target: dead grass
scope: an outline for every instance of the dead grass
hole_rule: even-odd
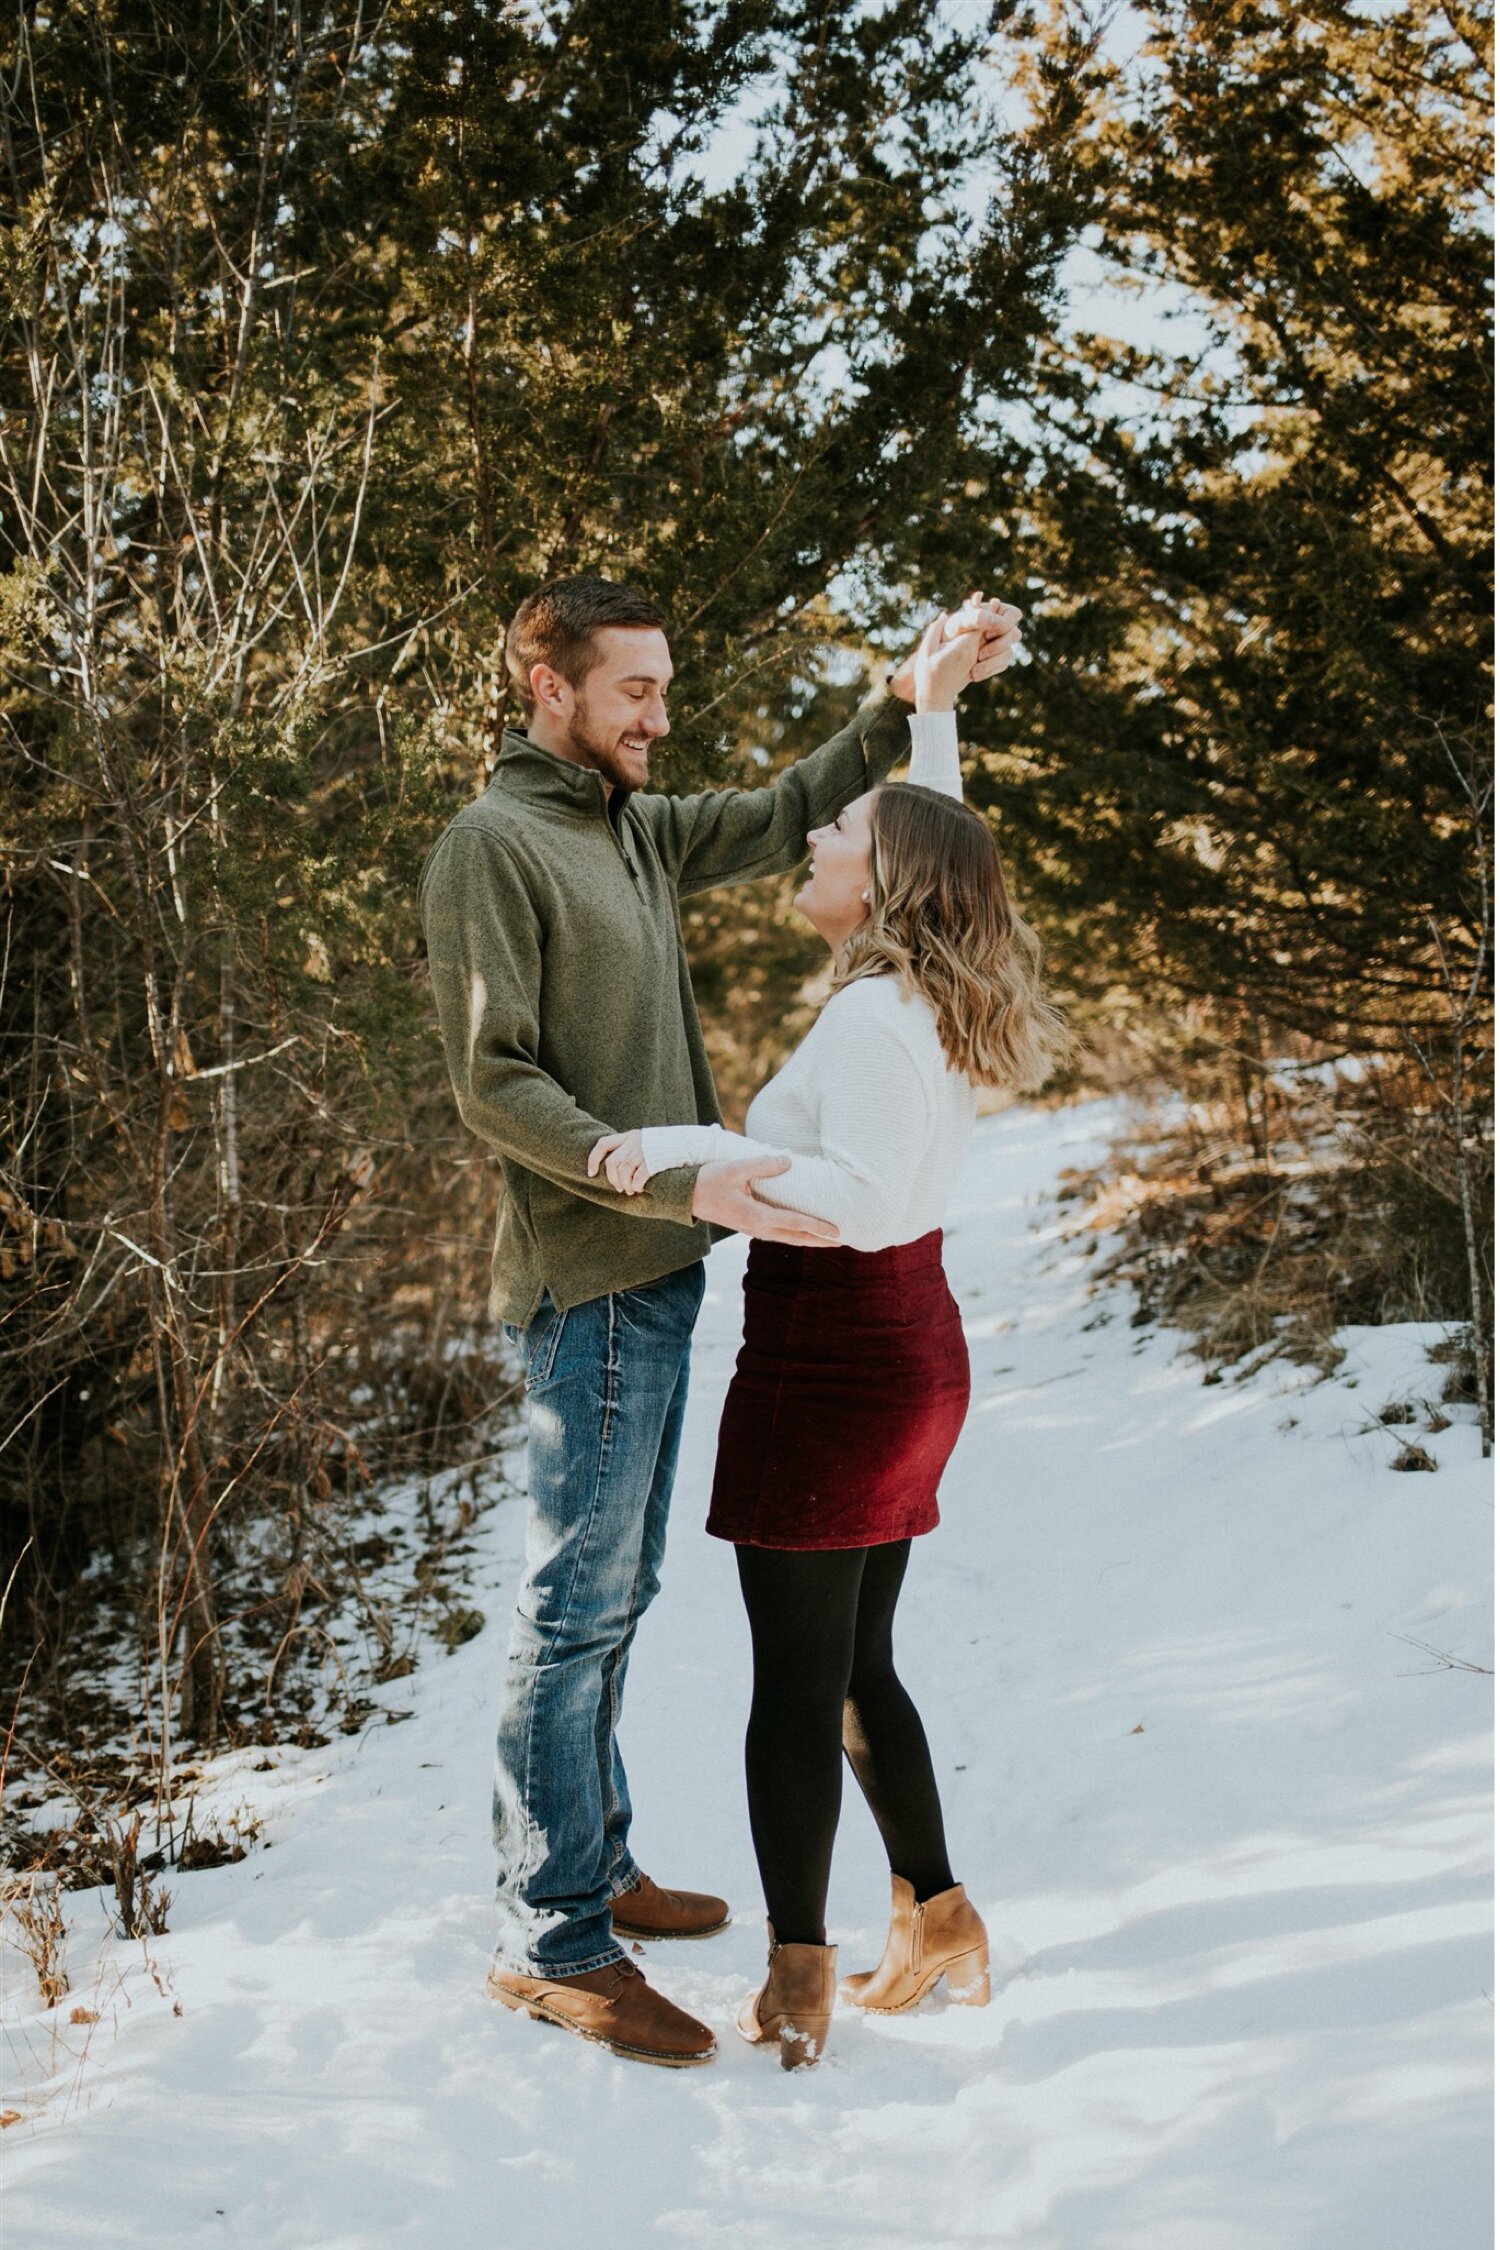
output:
[[[316,1748],[383,1718],[381,1689],[467,1642],[485,1623],[469,1584],[476,1522],[509,1491],[500,1455],[513,1421],[514,1370],[487,1344],[450,1345],[440,1351],[398,1350],[388,1337],[361,1354],[359,1391],[338,1478],[301,1491],[281,1518],[246,1517],[226,1536],[222,1636],[228,1675],[218,1748]],[[195,1756],[188,1745],[165,1745],[146,1719],[159,1708],[158,1639],[152,1601],[154,1550],[120,1547],[107,1570],[85,1571],[53,1594],[46,1638],[0,1692],[10,1736],[0,1767],[0,1859],[23,1874],[56,1877],[64,1889],[104,1886],[113,1892],[121,1931],[152,1931],[164,1909],[160,1877],[241,1858],[256,1840],[251,1822],[216,1818],[198,1826],[193,1807]]]
[[[1464,1323],[1452,1346],[1445,1401],[1475,1401],[1477,1386],[1461,1210],[1440,1120],[1423,1109],[1411,1082],[1369,1066],[1357,1082],[1301,1094],[1294,1079],[1248,1113],[1233,1093],[1210,1093],[1138,1127],[1103,1165],[1066,1183],[1081,1228],[1122,1238],[1097,1271],[1129,1281],[1139,1298],[1138,1320],[1162,1319],[1188,1331],[1209,1378],[1246,1358],[1283,1356],[1330,1373],[1340,1357],[1334,1334],[1343,1326],[1410,1320]],[[1421,1446],[1410,1444],[1402,1467],[1431,1466]],[[1399,1404],[1382,1417],[1396,1424],[1416,1417]]]
[[[172,1896],[157,1880],[165,1860],[160,1852],[144,1853],[139,1849],[144,1815],[139,1809],[128,1818],[109,1823],[108,1842],[119,1935],[129,1940],[166,1933]]]
[[[0,1887],[0,1930],[11,1947],[27,1961],[36,1979],[43,2007],[52,2008],[68,1994],[69,1982],[64,1964],[67,1929],[62,1910],[61,1887],[54,1874],[30,1872],[11,1876]]]

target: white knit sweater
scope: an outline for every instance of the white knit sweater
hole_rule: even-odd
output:
[[[751,1155],[788,1155],[788,1171],[754,1183],[757,1196],[780,1207],[834,1222],[846,1247],[868,1252],[915,1240],[940,1225],[973,1125],[977,1099],[975,1087],[947,1061],[928,1002],[904,994],[894,975],[859,978],[834,994],[793,1056],[750,1104],[745,1136],[716,1125],[646,1127],[641,1138],[648,1172]],[[962,797],[956,725],[951,713],[913,715],[910,781]]]

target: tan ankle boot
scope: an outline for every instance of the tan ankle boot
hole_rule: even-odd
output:
[[[892,1874],[892,1916],[884,1955],[878,1969],[846,1977],[838,1989],[841,2000],[877,2012],[898,2013],[915,2005],[946,1974],[949,2002],[983,2006],[990,1998],[988,1939],[984,1924],[959,1884],[918,1905],[911,1883]]]
[[[771,1931],[767,1979],[758,1991],[747,1996],[737,2016],[737,2028],[750,2043],[777,2042],[783,2070],[809,2067],[817,2061],[825,2043],[834,2003],[836,1946],[799,1943],[779,1944]]]

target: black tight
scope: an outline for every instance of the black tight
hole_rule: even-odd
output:
[[[920,1901],[952,1886],[936,1782],[921,1720],[893,1668],[892,1623],[909,1552],[909,1540],[866,1548],[819,1551],[737,1548],[738,1567],[754,1651],[754,1686],[746,1743],[746,1769],[752,1834],[772,1929],[781,1942],[824,1943],[826,1897],[841,1796],[842,1756],[847,1758],[879,1828],[892,1871],[911,1882]]]

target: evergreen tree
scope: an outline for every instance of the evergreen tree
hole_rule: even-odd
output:
[[[1090,1008],[1129,1020],[1184,1003],[1243,1100],[1251,1159],[1269,1157],[1267,1045],[1375,1057],[1338,1119],[1344,1164],[1332,1163],[1322,1109],[1326,1213],[1307,1224],[1337,1243],[1346,1205],[1378,1247],[1328,1255],[1330,1318],[1468,1314],[1477,1340],[1482,1419],[1491,1297],[1486,1216],[1492,1142],[1490,557],[1492,504],[1488,15],[1480,9],[1363,10],[1327,0],[1288,10],[1244,0],[1154,0],[1101,41],[1080,10],[1016,26],[1019,77],[1063,129],[1056,176],[1078,197],[1081,238],[1155,316],[1155,337],[1129,346],[1061,322],[1041,348],[1026,412],[973,426],[968,491],[990,534],[984,565],[995,581],[1031,584],[1030,666],[969,722],[987,751],[985,791],[1058,960]],[[951,581],[972,526],[960,519],[921,566]],[[1287,1201],[1261,1193],[1264,1230],[1245,1271],[1262,1275]],[[1070,115],[1049,92],[1061,76],[1076,90]],[[1351,1303],[1344,1286],[1357,1266],[1371,1282]],[[1013,505],[1018,455],[1028,470],[1025,503]]]
[[[1443,957],[1466,974],[1486,941],[1475,826],[1488,798],[1491,469],[1486,19],[1427,7],[1365,14],[1331,0],[1289,11],[1244,0],[1175,0],[1140,11],[1149,35],[1130,61],[1109,60],[1079,21],[1037,30],[1032,70],[1069,63],[1081,92],[1068,165],[1100,260],[1145,284],[1187,332],[1180,351],[1057,332],[1043,346],[1025,434],[977,444],[1013,492],[1016,450],[1032,458],[1025,506],[989,523],[990,575],[1021,567],[1035,591],[1027,637],[1036,662],[1014,677],[1011,711],[987,728],[1000,808],[1036,895],[1085,966],[1108,944],[1118,969],[1333,1040],[1389,1047],[1446,1013]]]
[[[785,0],[577,0],[536,18],[475,1],[446,8],[107,2],[14,20],[0,97],[8,202],[0,360],[5,875],[13,936],[2,1026],[6,1326],[0,1344],[0,1499],[9,1554],[31,1541],[13,1604],[56,1653],[69,1573],[104,1541],[162,1561],[145,1594],[160,1663],[158,1720],[210,1739],[234,1705],[224,1587],[280,1665],[315,1559],[326,1496],[367,1447],[349,1420],[350,1356],[371,1349],[359,1294],[434,1307],[422,1348],[442,1359],[441,1306],[480,1292],[489,1166],[463,1167],[418,978],[415,870],[447,811],[480,781],[499,703],[499,631],[519,595],[545,574],[585,568],[642,581],[671,609],[680,668],[677,779],[729,772],[762,732],[767,678],[802,672],[804,712],[820,702],[811,652],[842,628],[823,597],[883,522],[927,511],[944,488],[985,308],[961,289],[973,41],[939,34],[914,0],[871,11]],[[1035,182],[985,254],[1010,275],[1012,355],[1040,328],[1054,238]],[[708,188],[700,160],[730,108],[763,80],[768,115],[745,177]],[[267,1508],[285,1529],[271,1595],[249,1534]]]

